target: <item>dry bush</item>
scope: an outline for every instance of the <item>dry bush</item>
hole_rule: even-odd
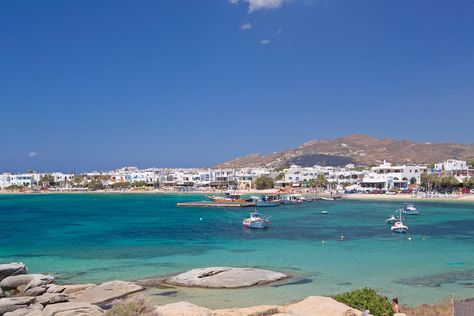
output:
[[[407,316],[453,316],[453,305],[451,301],[444,301],[440,303],[432,305],[423,304],[423,305],[411,307],[403,306],[401,312],[406,313]]]
[[[147,298],[142,295],[137,295],[127,300],[114,305],[114,306],[104,314],[107,316],[156,316],[159,314],[155,310],[154,306],[151,303]]]

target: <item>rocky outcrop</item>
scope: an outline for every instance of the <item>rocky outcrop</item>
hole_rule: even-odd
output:
[[[172,285],[191,287],[216,288],[238,288],[266,284],[287,278],[288,276],[282,273],[262,269],[246,268],[218,267],[209,267],[211,268],[196,269],[171,277],[165,279],[164,283]]]
[[[336,316],[359,316],[361,312],[355,309],[351,308],[344,304],[336,301],[332,298],[320,296],[311,296],[297,303],[289,305],[284,308],[284,312],[295,316],[327,315]]]
[[[24,308],[18,309],[12,312],[8,312],[3,315],[5,316],[41,316],[43,315],[42,311],[44,307],[40,304],[32,304],[26,308]]]
[[[42,295],[37,297],[36,298],[36,303],[40,304],[44,306],[48,305],[49,304],[54,304],[59,303],[66,302],[69,300],[69,296],[67,294],[61,293],[46,293]]]
[[[49,305],[46,306],[43,311],[43,316],[99,316],[103,315],[103,311],[98,306],[94,305],[84,302],[69,302],[65,303],[61,303]]]
[[[26,308],[30,305],[35,301],[35,297],[13,297],[11,298],[4,298],[0,299],[0,315],[2,315],[5,313],[14,311],[18,309],[21,309]]]
[[[12,263],[8,264],[0,264],[0,281],[7,277],[12,276],[23,274],[27,274],[27,270],[26,266],[22,263]]]
[[[202,307],[193,304],[188,302],[179,302],[175,303],[159,306],[155,307],[155,311],[158,315],[177,316],[185,316],[189,315],[198,316],[211,316],[213,312],[212,310]]]
[[[201,316],[238,316],[261,315],[298,316],[360,316],[361,312],[336,301],[331,298],[319,296],[313,296],[296,303],[283,306],[268,305],[251,307],[212,310],[195,305],[188,302],[180,302],[156,307],[155,310],[158,315]]]
[[[111,282],[107,282],[100,285],[79,291],[74,293],[70,295],[70,301],[76,301],[87,302],[93,304],[101,304],[125,297],[129,295],[143,290],[143,287],[130,282],[118,281],[113,281]]]
[[[36,274],[32,274],[28,275],[24,274],[25,275],[16,275],[7,277],[3,279],[0,283],[0,287],[4,290],[17,290],[22,293],[24,293],[31,289],[49,284],[53,282],[55,278],[50,275]]]

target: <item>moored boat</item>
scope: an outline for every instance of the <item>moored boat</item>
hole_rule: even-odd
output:
[[[407,233],[408,231],[408,226],[405,225],[402,221],[402,212],[400,209],[400,213],[399,220],[395,222],[394,222],[391,228],[391,231],[397,233]]]
[[[302,195],[293,194],[289,194],[291,195],[286,195],[282,196],[282,200],[283,204],[288,205],[296,204],[300,204],[304,203],[304,199],[300,196]]]
[[[402,209],[401,210],[403,214],[408,215],[419,215],[419,210],[413,205],[415,204],[410,203],[406,203]]]
[[[282,201],[280,197],[280,195],[276,194],[272,195],[263,195],[260,199],[256,200],[256,203],[257,207],[273,207],[281,205]]]
[[[257,211],[253,211],[255,212],[250,213],[249,218],[244,219],[242,223],[245,227],[251,228],[262,229],[268,228],[270,225],[269,217],[268,219],[266,216],[259,216],[261,215]]]

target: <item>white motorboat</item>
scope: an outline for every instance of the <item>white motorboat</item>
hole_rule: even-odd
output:
[[[400,213],[399,220],[394,223],[391,228],[391,231],[397,233],[407,233],[408,231],[408,226],[405,225],[402,221],[402,212],[400,209]]]
[[[251,228],[262,229],[268,228],[270,225],[269,217],[268,219],[265,215],[261,217],[259,213],[255,211],[255,212],[250,213],[249,218],[244,219],[242,223],[245,227]]]

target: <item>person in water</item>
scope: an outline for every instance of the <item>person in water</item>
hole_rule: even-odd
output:
[[[399,311],[398,298],[393,298],[392,301],[393,309],[394,313],[399,313]]]

